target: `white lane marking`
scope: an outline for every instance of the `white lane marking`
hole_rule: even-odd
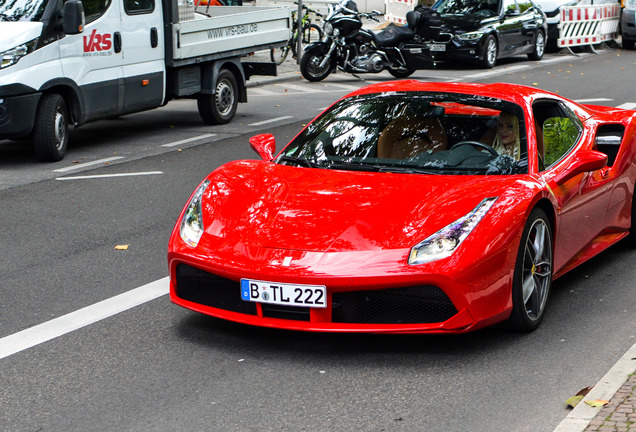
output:
[[[166,277],[78,310],[0,339],[0,359],[4,358],[35,346],[84,327],[165,295],[169,292],[169,278]]]
[[[588,99],[574,99],[575,102],[580,103],[602,102],[612,101],[614,99],[602,98],[592,98]]]
[[[173,147],[192,142],[216,136],[216,134],[202,134],[204,135],[197,136],[182,140],[170,143],[164,144],[163,143],[162,147]]]
[[[530,68],[530,65],[517,65],[495,70],[491,70],[484,72],[474,74],[466,75],[462,78],[476,78],[487,77],[504,74],[521,70]]]
[[[286,88],[295,90],[300,91],[305,93],[324,92],[318,88],[313,86],[311,87],[302,86],[298,85],[290,84],[285,83],[280,85]]]
[[[74,170],[83,169],[83,168],[100,164],[105,164],[117,160],[124,159],[124,157],[112,157],[93,161],[79,164],[75,164],[71,166],[54,170],[53,172],[66,172]]]
[[[629,103],[625,103],[618,106],[617,108],[625,109],[630,110],[636,110],[636,103],[630,102]]]
[[[342,89],[352,91],[357,90],[360,88],[350,85],[343,84],[337,83],[327,83],[326,82],[325,87],[334,87]]]
[[[283,116],[279,117],[263,121],[249,124],[248,126],[260,126],[265,124],[272,123],[283,120],[291,118],[293,118],[293,116]]]
[[[589,401],[600,399],[609,401],[625,382],[631,374],[636,371],[636,344],[634,344],[594,387],[583,399]],[[589,406],[582,400],[556,428],[553,432],[582,432],[596,416],[600,410]]]
[[[267,96],[274,95],[278,94],[278,93],[260,88],[253,88],[255,87],[251,88],[248,90],[252,93],[256,93],[256,96]]]
[[[159,175],[164,173],[161,171],[151,171],[149,172],[145,172],[123,173],[118,173],[102,175],[75,176],[71,177],[58,177],[54,180],[64,181],[69,180],[75,180],[98,179],[106,178],[125,177],[138,176],[155,175]]]

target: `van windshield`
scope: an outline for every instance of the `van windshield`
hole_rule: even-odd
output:
[[[41,19],[47,4],[47,0],[0,0],[0,21],[9,21],[13,22],[20,21],[39,21]]]

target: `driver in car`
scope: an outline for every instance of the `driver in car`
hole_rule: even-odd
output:
[[[496,150],[501,155],[508,155],[518,162],[521,152],[520,143],[519,120],[517,116],[508,112],[502,111],[499,116],[497,122],[496,130],[487,132],[481,141],[488,144]]]

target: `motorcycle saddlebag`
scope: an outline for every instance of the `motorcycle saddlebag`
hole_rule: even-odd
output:
[[[434,69],[434,61],[428,47],[420,44],[405,44],[399,49],[406,62],[406,65],[410,68],[418,70],[425,69]]]
[[[418,4],[414,9],[420,16],[416,26],[415,31],[423,40],[435,40],[439,35],[442,22],[440,14],[435,10]]]

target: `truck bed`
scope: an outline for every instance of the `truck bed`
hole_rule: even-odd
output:
[[[291,35],[291,13],[288,7],[224,6],[217,6],[206,9],[210,17],[197,11],[205,12],[205,7],[199,7],[195,13],[193,19],[172,23],[171,27],[172,57],[166,60],[169,66],[178,66],[212,60],[217,58],[248,54],[260,50],[285,45]]]

